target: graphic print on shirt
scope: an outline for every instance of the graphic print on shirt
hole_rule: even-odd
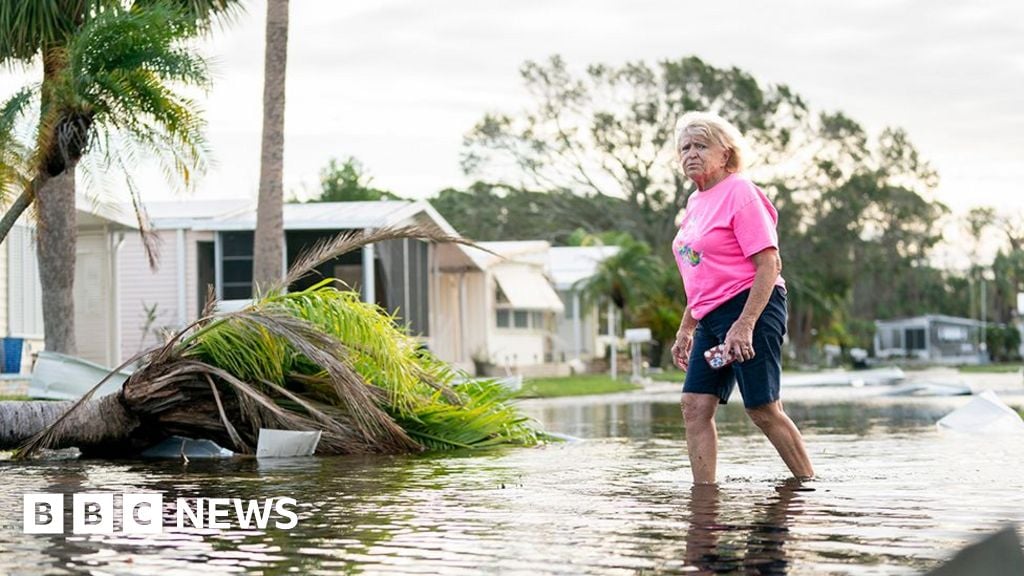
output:
[[[677,248],[680,257],[691,266],[695,267],[701,263],[701,253],[692,249],[689,245],[684,245]]]
[[[679,257],[681,262],[685,262],[692,267],[696,267],[701,263],[702,257],[702,252],[694,249],[691,245],[694,235],[698,233],[698,224],[695,217],[684,218],[684,224],[677,236],[675,249]]]

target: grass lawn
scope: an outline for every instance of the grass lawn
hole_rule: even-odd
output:
[[[660,373],[652,373],[648,375],[652,380],[660,382],[677,382],[681,383],[685,380],[686,372],[675,368],[667,370]]]
[[[612,380],[609,376],[601,374],[595,375],[584,375],[556,378],[541,378],[524,380],[522,388],[517,395],[522,398],[544,398],[608,393],[628,391],[640,388],[625,380]]]
[[[1019,363],[991,363],[993,364],[979,365],[966,365],[959,368],[960,372],[971,373],[1010,373],[1020,371],[1022,365]]]
[[[17,395],[0,395],[0,401],[25,401],[30,399],[26,396]]]

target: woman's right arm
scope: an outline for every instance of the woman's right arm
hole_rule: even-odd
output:
[[[692,349],[692,336],[698,322],[693,318],[688,305],[685,310],[677,333],[675,342],[672,348],[673,359],[677,367],[685,371],[688,370],[689,357]]]

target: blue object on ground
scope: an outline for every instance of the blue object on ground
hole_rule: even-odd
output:
[[[4,337],[2,346],[3,358],[2,373],[20,373],[21,367],[24,338]]]

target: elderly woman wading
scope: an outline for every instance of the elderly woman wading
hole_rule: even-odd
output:
[[[777,212],[763,192],[743,175],[743,138],[736,128],[718,116],[707,113],[687,113],[679,120],[677,135],[678,163],[688,179],[699,189],[689,198],[685,215],[672,247],[683,281],[688,302],[672,351],[676,365],[687,371],[681,402],[689,457],[695,484],[714,484],[716,476],[717,432],[714,418],[719,403],[725,404],[738,381],[747,414],[769,439],[793,474],[799,478],[811,478],[814,472],[799,430],[785,413],[780,400],[781,346],[786,324],[786,293],[776,231]],[[704,352],[722,343],[726,360],[733,363],[714,370],[705,359]]]

